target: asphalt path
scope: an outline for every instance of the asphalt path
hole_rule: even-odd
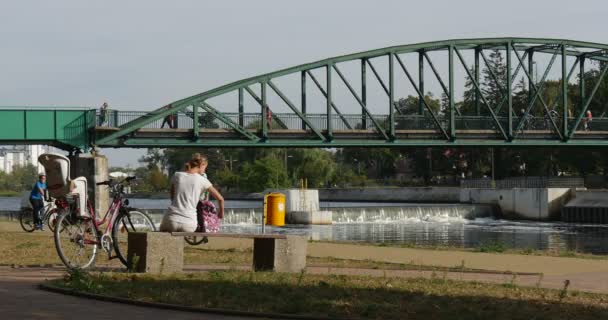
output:
[[[197,313],[136,306],[125,304],[100,301],[50,292],[39,289],[38,285],[46,280],[61,277],[64,271],[58,268],[21,268],[15,269],[8,267],[0,267],[0,319],[10,320],[15,319],[85,319],[90,320],[113,319],[127,319],[131,320],[142,319],[148,320],[161,319],[218,319],[225,320],[252,319],[242,317],[224,316],[216,314]]]

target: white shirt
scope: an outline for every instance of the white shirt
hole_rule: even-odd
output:
[[[197,173],[196,174],[192,174],[184,172],[177,172],[172,179],[172,184],[174,187],[175,194],[171,204],[168,209],[167,218],[174,222],[183,223],[197,223],[196,211],[196,207],[202,193],[209,189],[212,185],[209,180]]]

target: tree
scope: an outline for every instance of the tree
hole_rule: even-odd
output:
[[[488,65],[483,70],[483,82],[482,91],[486,100],[494,110],[496,110],[503,98],[504,93],[501,88],[507,88],[507,67],[501,52],[500,50],[494,49],[490,54],[488,60]],[[505,114],[508,112],[508,108],[503,107],[500,111],[500,114]],[[496,80],[492,75],[493,71]]]
[[[269,156],[244,165],[241,175],[241,186],[244,190],[254,192],[259,192],[269,188],[283,188],[289,186],[288,176],[282,161],[272,156]]]
[[[417,96],[409,95],[405,98],[401,98],[395,102],[396,106],[395,107],[399,110],[401,114],[410,115],[414,114],[418,114],[419,110],[419,97]],[[429,106],[432,111],[436,114],[441,111],[441,102],[435,98],[432,92],[427,92],[425,96],[425,100]],[[425,107],[425,112],[428,112]]]
[[[515,93],[513,97],[513,109],[516,115],[521,116],[523,115],[522,110],[525,111],[528,105],[529,95],[524,78],[522,77],[515,87]]]
[[[169,186],[169,181],[167,177],[158,167],[159,166],[154,165],[151,169],[150,167],[149,175],[147,181],[151,187],[153,191],[157,192],[162,191],[167,191]]]
[[[214,129],[219,128],[219,123],[218,125],[215,121],[216,117],[212,114],[208,112],[204,112],[199,118],[200,128],[207,128]]]
[[[157,166],[163,171],[165,171],[167,166],[167,159],[162,149],[156,148],[149,148],[146,154],[139,159],[139,162],[144,164],[148,167]]]
[[[428,128],[434,128],[434,123],[431,123],[430,116],[428,113],[428,109],[424,108],[424,113],[429,119],[425,120],[422,122],[416,120],[404,118],[399,118],[396,122],[396,129],[405,129]],[[396,108],[399,109],[401,114],[409,115],[418,114],[419,108],[418,102],[420,98],[409,95],[408,97],[399,99],[396,103]],[[425,100],[430,109],[437,115],[442,111],[441,102],[440,100],[435,98],[431,92],[428,92],[425,96]],[[384,128],[388,128],[388,119],[382,124]]]
[[[465,84],[465,89],[463,95],[462,108],[461,106],[460,110],[463,115],[477,115],[476,104],[476,96],[477,90],[471,78],[466,73]],[[474,68],[471,68],[471,74],[474,74],[475,71]],[[482,115],[484,110],[480,110]]]
[[[336,165],[331,153],[320,149],[304,149],[297,159],[299,164],[294,171],[296,179],[307,179],[309,187],[322,187],[333,179],[336,169]]]

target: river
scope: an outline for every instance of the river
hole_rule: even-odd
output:
[[[357,242],[373,242],[433,246],[437,245],[476,248],[484,244],[499,243],[507,248],[549,250],[571,250],[585,253],[608,254],[608,225],[591,225],[549,222],[515,221],[496,219],[479,206],[460,204],[420,204],[398,203],[321,202],[320,207],[333,211],[333,225],[313,226],[293,225],[279,228],[268,227],[267,232],[294,234],[305,234],[314,240],[323,240]],[[222,232],[261,232],[260,220],[262,207],[261,201],[237,201],[231,200],[226,202],[226,217],[222,228]],[[131,199],[132,206],[150,211],[154,220],[158,223],[162,215],[157,209],[166,208],[170,202],[166,199]],[[0,210],[18,210],[20,203],[19,198],[9,197],[0,197]]]

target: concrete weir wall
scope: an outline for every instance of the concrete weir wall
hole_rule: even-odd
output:
[[[502,189],[485,189],[463,188],[460,192],[460,203],[487,204],[492,204],[498,206],[506,218],[514,218],[536,220],[543,220],[558,219],[560,215],[560,211],[562,207],[570,198],[570,188],[524,188]]]
[[[354,188],[344,189],[327,189],[319,190],[319,198],[323,201],[356,201],[379,202],[401,202],[424,203],[458,203],[460,200],[460,192],[461,188],[455,187],[418,187],[394,188],[387,187],[383,188],[362,188],[358,189]]]
[[[506,189],[494,188],[427,187],[416,187],[394,188],[388,187],[384,188],[338,189],[329,189],[319,190],[319,198],[323,201],[353,201],[386,202],[433,203],[452,203],[487,204],[496,206],[506,218],[541,220],[559,219],[561,209],[571,197],[570,188],[510,188]]]

